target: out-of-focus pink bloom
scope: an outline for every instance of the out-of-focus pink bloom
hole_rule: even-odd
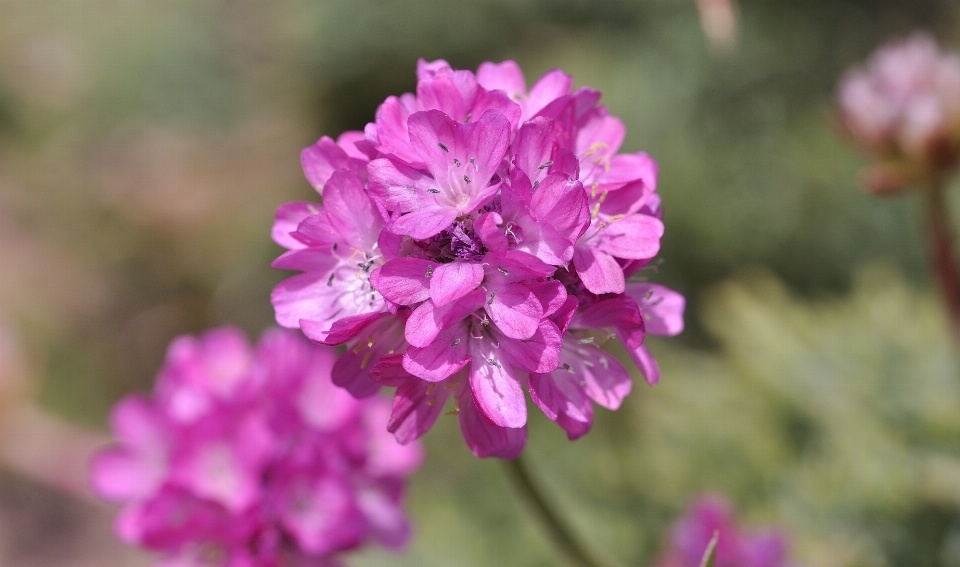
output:
[[[418,467],[423,452],[418,444],[399,445],[385,429],[390,415],[389,403],[379,398],[359,401],[332,384],[330,376],[336,355],[328,348],[315,346],[287,331],[269,331],[254,348],[239,330],[221,327],[198,337],[182,337],[173,341],[152,397],[132,396],[120,402],[112,414],[112,426],[118,438],[117,445],[98,454],[93,464],[93,485],[101,497],[124,504],[115,527],[124,541],[165,553],[169,559],[161,565],[278,567],[282,565],[336,565],[336,554],[373,540],[392,548],[402,546],[410,532],[401,504],[404,478]]]
[[[628,370],[597,346],[616,333],[653,383],[660,375],[644,344],[646,310],[656,303],[627,296],[627,279],[657,254],[663,229],[654,161],[644,153],[619,154],[626,128],[599,103],[600,93],[586,87],[571,91],[571,78],[552,70],[529,90],[516,62],[484,63],[476,74],[453,69],[443,60],[419,63],[417,93],[388,98],[354,144],[352,152],[326,138],[304,153],[305,174],[314,186],[323,185],[324,204],[292,203],[279,208],[273,238],[288,250],[273,266],[304,272],[279,284],[272,295],[279,323],[324,344],[345,344],[348,349],[333,368],[334,382],[362,398],[385,386],[397,388],[389,429],[403,443],[425,434],[452,398],[466,442],[477,456],[516,457],[526,440],[527,390],[538,406],[574,438],[588,431],[592,420],[591,400],[615,410],[631,388]]]
[[[881,161],[867,172],[868,190],[883,192],[899,189],[923,176],[938,175],[954,167],[960,154],[960,56],[941,52],[932,37],[918,32],[904,40],[888,44],[878,49],[863,67],[856,67],[846,74],[838,87],[838,107],[842,122],[852,139]]]
[[[669,548],[662,558],[655,563],[655,567],[698,567],[713,535],[718,532],[715,560],[715,567],[788,567],[786,538],[778,530],[743,531],[735,522],[730,508],[724,499],[716,496],[706,496],[696,501],[687,515],[674,528]]]

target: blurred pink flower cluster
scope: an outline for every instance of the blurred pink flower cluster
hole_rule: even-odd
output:
[[[700,567],[701,561],[714,534],[718,534],[714,567],[789,567],[786,560],[787,542],[783,535],[775,530],[752,532],[742,531],[735,521],[730,507],[722,498],[715,496],[705,496],[695,502],[687,516],[680,520],[674,529],[667,553],[656,563],[654,567]]]
[[[930,36],[919,32],[905,39],[880,47],[862,67],[856,67],[848,72],[839,86],[838,99],[840,117],[845,128],[854,141],[876,157],[881,162],[867,171],[865,182],[868,190],[879,192],[895,191],[925,177],[941,175],[955,166],[960,153],[960,55],[942,52]]]
[[[128,396],[114,410],[111,422],[119,444],[99,454],[93,463],[93,483],[100,496],[124,504],[115,526],[122,540],[165,554],[164,566],[227,566],[232,567],[337,566],[336,554],[372,539],[390,547],[399,547],[408,539],[409,527],[401,505],[404,478],[418,467],[423,454],[419,444],[399,445],[385,430],[390,405],[379,397],[359,402],[332,384],[329,377],[336,353],[284,330],[268,331],[254,348],[236,328],[219,328],[198,337],[181,337],[172,343],[152,396]]]
[[[273,263],[276,268],[304,272],[280,283],[271,295],[279,325],[302,330],[314,342],[348,348],[333,366],[333,381],[362,399],[385,386],[397,388],[388,427],[403,444],[418,438],[432,426],[452,398],[465,440],[476,456],[517,457],[526,442],[526,390],[535,404],[573,439],[590,430],[594,403],[616,410],[632,387],[628,370],[598,345],[616,335],[651,384],[659,380],[659,370],[643,343],[645,333],[672,335],[682,331],[683,296],[660,285],[626,281],[658,254],[663,228],[655,162],[644,153],[619,154],[625,126],[599,103],[600,93],[589,88],[573,89],[570,76],[552,70],[529,88],[519,67],[512,61],[482,64],[476,73],[451,68],[445,61],[419,61],[416,92],[386,99],[364,132],[346,132],[336,140],[324,137],[301,153],[305,175],[322,197],[322,204],[295,201],[279,208],[272,237],[288,251]]]

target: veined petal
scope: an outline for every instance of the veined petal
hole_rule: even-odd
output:
[[[411,347],[407,349],[403,359],[403,368],[418,378],[431,382],[439,382],[449,377],[464,367],[471,359],[469,348],[471,341],[467,326],[461,323],[450,327],[440,332],[434,341],[425,347]]]
[[[472,359],[469,372],[469,381],[474,400],[481,411],[493,424],[503,427],[519,428],[525,425],[527,414],[523,390],[509,362],[493,349],[489,341],[483,340],[471,341]]]
[[[599,295],[609,293],[623,293],[625,288],[625,281],[622,269],[615,259],[605,252],[586,246],[579,245],[574,248],[573,264],[585,287],[592,293]]]
[[[436,264],[427,260],[409,257],[402,257],[390,260],[371,274],[371,283],[376,290],[388,300],[401,305],[415,305],[429,298],[431,286],[430,278]]]
[[[491,294],[484,309],[502,333],[508,337],[515,339],[529,339],[536,331],[540,321],[543,317],[543,307],[535,295],[527,288],[521,284],[507,284]]]
[[[443,411],[446,400],[450,394],[450,390],[419,379],[413,379],[398,387],[393,402],[393,408],[387,428],[396,438],[399,443],[406,444],[416,440],[429,430]]]
[[[593,408],[577,377],[565,369],[559,369],[550,374],[531,374],[529,381],[529,387],[531,398],[547,417],[562,427],[567,433],[570,440],[576,439],[588,432],[592,424],[593,416]]]
[[[558,367],[560,360],[561,336],[559,330],[555,324],[548,319],[543,319],[539,324],[534,334],[528,339],[518,340],[496,337],[499,341],[501,349],[510,364],[524,371],[542,373],[552,372]]]
[[[683,331],[684,326],[683,315],[685,307],[685,299],[683,295],[665,286],[653,283],[643,282],[626,284],[626,293],[636,301],[640,307],[644,319],[646,330],[650,334],[662,336],[674,336]]]
[[[632,259],[646,259],[654,257],[659,250],[664,228],[662,221],[654,217],[641,214],[633,214],[612,222],[601,222],[599,236],[596,240],[596,248],[617,258]]]
[[[383,222],[378,211],[371,200],[358,174],[354,172],[338,171],[331,176],[325,187],[323,205],[332,225],[348,244],[356,250],[366,252],[374,250]]]
[[[455,262],[447,264],[442,264],[433,269],[429,282],[429,288],[430,296],[434,304],[439,307],[461,298],[477,288],[484,278],[484,270],[481,264],[472,262]]]
[[[318,212],[317,206],[312,203],[300,201],[283,204],[277,209],[271,235],[274,242],[288,250],[304,248],[305,244],[292,235],[302,221]]]
[[[517,63],[511,60],[500,63],[485,62],[480,65],[476,74],[479,85],[488,90],[501,90],[514,101],[526,96],[526,83],[522,71]]]
[[[514,428],[500,427],[489,422],[483,415],[468,392],[461,400],[459,415],[459,420],[462,434],[467,444],[475,456],[482,458],[489,457],[496,457],[506,459],[514,459],[521,453],[525,445],[527,436],[526,427]]]
[[[475,290],[458,300],[441,307],[436,307],[432,301],[425,301],[412,312],[406,324],[405,331],[406,340],[410,345],[423,348],[429,345],[443,329],[461,320],[484,305],[486,297],[484,290]]]

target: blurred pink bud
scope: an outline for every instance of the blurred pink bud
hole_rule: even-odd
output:
[[[848,71],[838,87],[838,107],[840,118],[847,132],[854,141],[884,163],[906,161],[908,166],[898,165],[892,171],[885,169],[869,172],[865,179],[868,192],[884,193],[914,181],[919,176],[941,174],[955,165],[960,151],[960,57],[940,51],[932,37],[918,32],[906,39],[888,44],[878,49],[863,66]]]

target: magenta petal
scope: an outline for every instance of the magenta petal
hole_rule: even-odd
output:
[[[660,372],[658,364],[650,352],[643,344],[633,349],[629,349],[628,352],[634,362],[642,373],[648,384],[653,385],[657,384],[660,379]]]
[[[488,422],[481,413],[475,404],[471,395],[467,394],[461,398],[459,420],[462,434],[468,446],[475,456],[482,458],[489,457],[495,457],[505,459],[514,459],[521,453],[526,443],[527,433],[525,427],[515,428],[499,427]]]
[[[660,239],[663,234],[663,222],[654,217],[640,214],[634,214],[608,224],[605,228],[601,228],[597,248],[617,258],[632,259],[646,259],[654,257],[660,249]]]
[[[525,123],[520,127],[515,140],[511,147],[511,152],[515,166],[532,180],[536,180],[543,175],[541,167],[551,160],[551,156],[556,140],[553,123],[548,119],[540,117]]]
[[[478,407],[493,424],[503,427],[517,428],[525,425],[527,415],[525,398],[521,386],[508,361],[492,348],[488,341],[472,341],[472,349],[473,359],[471,363],[469,380],[474,399]]]
[[[502,217],[496,212],[487,212],[479,215],[474,222],[474,231],[486,247],[493,252],[502,254],[506,252],[509,244],[506,236],[500,226],[503,221]]]
[[[449,395],[449,390],[418,379],[413,379],[398,387],[393,402],[393,408],[387,429],[394,434],[398,442],[404,444],[412,442],[420,437],[429,430],[443,411],[446,400]]]
[[[425,347],[432,343],[439,333],[445,328],[461,320],[484,305],[486,295],[483,290],[475,290],[458,300],[441,307],[435,307],[431,300],[424,302],[414,310],[407,321],[405,329],[405,338],[410,345],[417,347]]]
[[[556,280],[549,280],[543,282],[526,284],[527,286],[534,294],[540,302],[543,308],[543,316],[548,317],[552,315],[566,303],[568,296],[566,289],[560,281]]]
[[[479,67],[476,73],[478,84],[487,90],[502,90],[513,100],[526,95],[526,84],[524,76],[518,64],[510,59],[501,63],[484,62]]]
[[[304,244],[292,235],[303,220],[318,212],[317,206],[312,203],[300,201],[283,204],[277,209],[271,235],[274,242],[289,250],[303,248]]]
[[[552,225],[559,232],[574,242],[583,234],[590,222],[590,215],[587,205],[587,197],[583,187],[579,181],[570,178],[563,174],[556,173],[548,176],[540,183],[531,200],[531,210],[537,218]]]
[[[163,480],[165,467],[158,461],[155,466],[151,466],[141,458],[123,449],[116,448],[98,453],[91,463],[91,481],[96,494],[108,500],[120,502],[133,499],[140,499],[149,495],[158,487]]]
[[[558,370],[550,374],[531,374],[529,381],[529,387],[531,398],[547,417],[562,427],[567,433],[570,440],[576,439],[588,432],[592,424],[593,414],[593,409],[589,399],[585,394],[578,378],[570,372],[565,370]]]
[[[431,344],[423,348],[413,347],[408,348],[403,359],[403,368],[412,374],[424,380],[432,382],[439,382],[454,374],[466,365],[471,359],[468,347],[471,342],[466,324],[458,324],[442,331]]]
[[[355,398],[363,398],[371,396],[380,390],[381,385],[370,377],[367,370],[372,368],[377,361],[371,361],[369,352],[356,353],[351,348],[338,357],[331,371],[331,377],[333,384],[345,389]]]
[[[362,252],[373,250],[383,224],[380,214],[371,200],[358,173],[347,171],[333,173],[325,188],[323,198],[323,205],[331,224],[351,247]]]
[[[641,308],[645,323],[646,331],[651,334],[662,336],[673,336],[679,334],[684,328],[683,314],[685,307],[685,299],[683,295],[665,286],[657,284],[644,282],[627,284],[626,293],[637,301]]]
[[[607,253],[584,246],[577,246],[574,251],[573,264],[585,287],[592,293],[599,295],[609,293],[623,293],[625,289],[625,281],[622,269],[618,262]]]
[[[324,136],[315,144],[301,151],[301,162],[305,176],[314,188],[319,192],[333,173],[338,170],[349,167],[352,159],[331,138]]]
[[[529,95],[526,101],[524,117],[534,116],[542,109],[551,102],[563,96],[568,94],[572,86],[572,78],[568,75],[556,69],[549,72],[536,82],[530,90]]]
[[[304,319],[299,322],[299,326],[307,337],[316,342],[332,346],[341,344],[356,336],[368,325],[381,317],[384,313],[376,312],[342,317],[330,323]]]
[[[446,209],[438,207],[432,207],[405,214],[391,222],[389,229],[396,234],[405,235],[417,240],[429,238],[438,234],[449,226],[458,217],[458,211],[454,209]]]
[[[436,264],[427,260],[409,257],[403,257],[388,261],[371,275],[371,284],[386,299],[400,305],[414,305],[430,298],[430,275]]]
[[[561,336],[558,328],[552,321],[545,319],[540,322],[536,331],[530,338],[523,340],[514,340],[498,337],[502,350],[510,363],[520,369],[529,372],[545,373],[554,371],[559,365],[561,342]]]
[[[529,339],[536,331],[540,321],[543,317],[543,308],[537,297],[527,288],[521,284],[509,284],[492,293],[486,305],[485,310],[501,332],[508,337],[516,339]]]
[[[434,304],[439,307],[461,298],[477,288],[483,280],[484,270],[480,263],[468,262],[454,262],[435,267],[429,281],[430,295]]]
[[[579,356],[570,362],[574,372],[581,377],[585,385],[585,391],[588,396],[601,406],[614,411],[619,408],[624,398],[628,395],[632,388],[632,381],[629,374],[618,360],[608,353],[598,348],[585,347],[579,350]]]

